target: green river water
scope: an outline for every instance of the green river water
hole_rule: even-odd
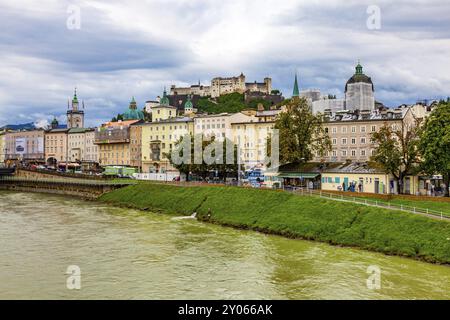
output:
[[[112,207],[94,202],[87,202],[73,198],[38,194],[0,192],[0,299],[231,299],[450,299],[450,267],[430,264],[404,258],[387,256],[356,249],[336,247],[321,243],[289,239],[202,223],[189,219],[177,219],[171,216]],[[66,286],[66,270],[69,265],[77,265],[81,270],[81,290],[69,290]],[[366,283],[368,266],[378,266],[381,271],[381,289],[369,289]]]

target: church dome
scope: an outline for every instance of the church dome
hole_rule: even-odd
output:
[[[184,105],[184,109],[187,110],[193,110],[193,104],[191,100],[191,97],[188,95],[187,99]]]
[[[130,101],[129,109],[123,114],[123,119],[126,120],[143,120],[144,118],[144,113],[140,110],[137,109],[137,105],[135,100],[133,96],[131,103]]]
[[[160,105],[165,106],[169,106],[170,102],[169,103],[169,99],[167,95],[166,89],[164,89],[163,96],[160,100]]]
[[[359,62],[358,64],[355,69],[356,69],[356,71],[354,75],[346,82],[345,91],[347,91],[347,88],[349,84],[361,83],[365,83],[373,85],[372,86],[372,90],[374,90],[373,82],[372,82],[371,78],[364,74],[362,69],[364,68],[362,67]]]

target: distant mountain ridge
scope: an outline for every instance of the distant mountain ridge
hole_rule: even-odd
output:
[[[26,130],[45,129],[47,128],[43,128],[37,127],[35,123],[33,122],[29,122],[31,123],[28,123],[12,125],[11,124],[0,127],[0,130],[10,130],[15,131]],[[65,124],[60,124],[55,128],[58,129],[67,129],[67,125]]]
[[[36,127],[34,123],[32,122],[29,123],[13,125],[6,125],[2,127],[0,127],[0,129],[4,130],[8,129],[9,130],[31,130],[36,129]]]

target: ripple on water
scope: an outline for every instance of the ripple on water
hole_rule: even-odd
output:
[[[113,298],[136,299],[328,299],[425,299],[429,298],[450,299],[450,268],[397,257],[391,257],[356,249],[333,247],[326,244],[295,240],[201,223],[191,219],[172,220],[169,216],[107,206],[66,197],[20,193],[0,192],[0,231],[2,243],[0,247],[0,298],[85,299],[104,299]],[[66,268],[73,264],[80,266],[82,273],[82,289],[76,292],[65,289]],[[371,264],[381,267],[382,290],[369,290],[366,285],[367,269]]]

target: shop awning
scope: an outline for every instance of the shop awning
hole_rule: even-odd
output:
[[[320,175],[319,173],[306,173],[288,172],[280,172],[278,175],[278,177],[283,178],[290,178],[307,179],[314,179]]]

